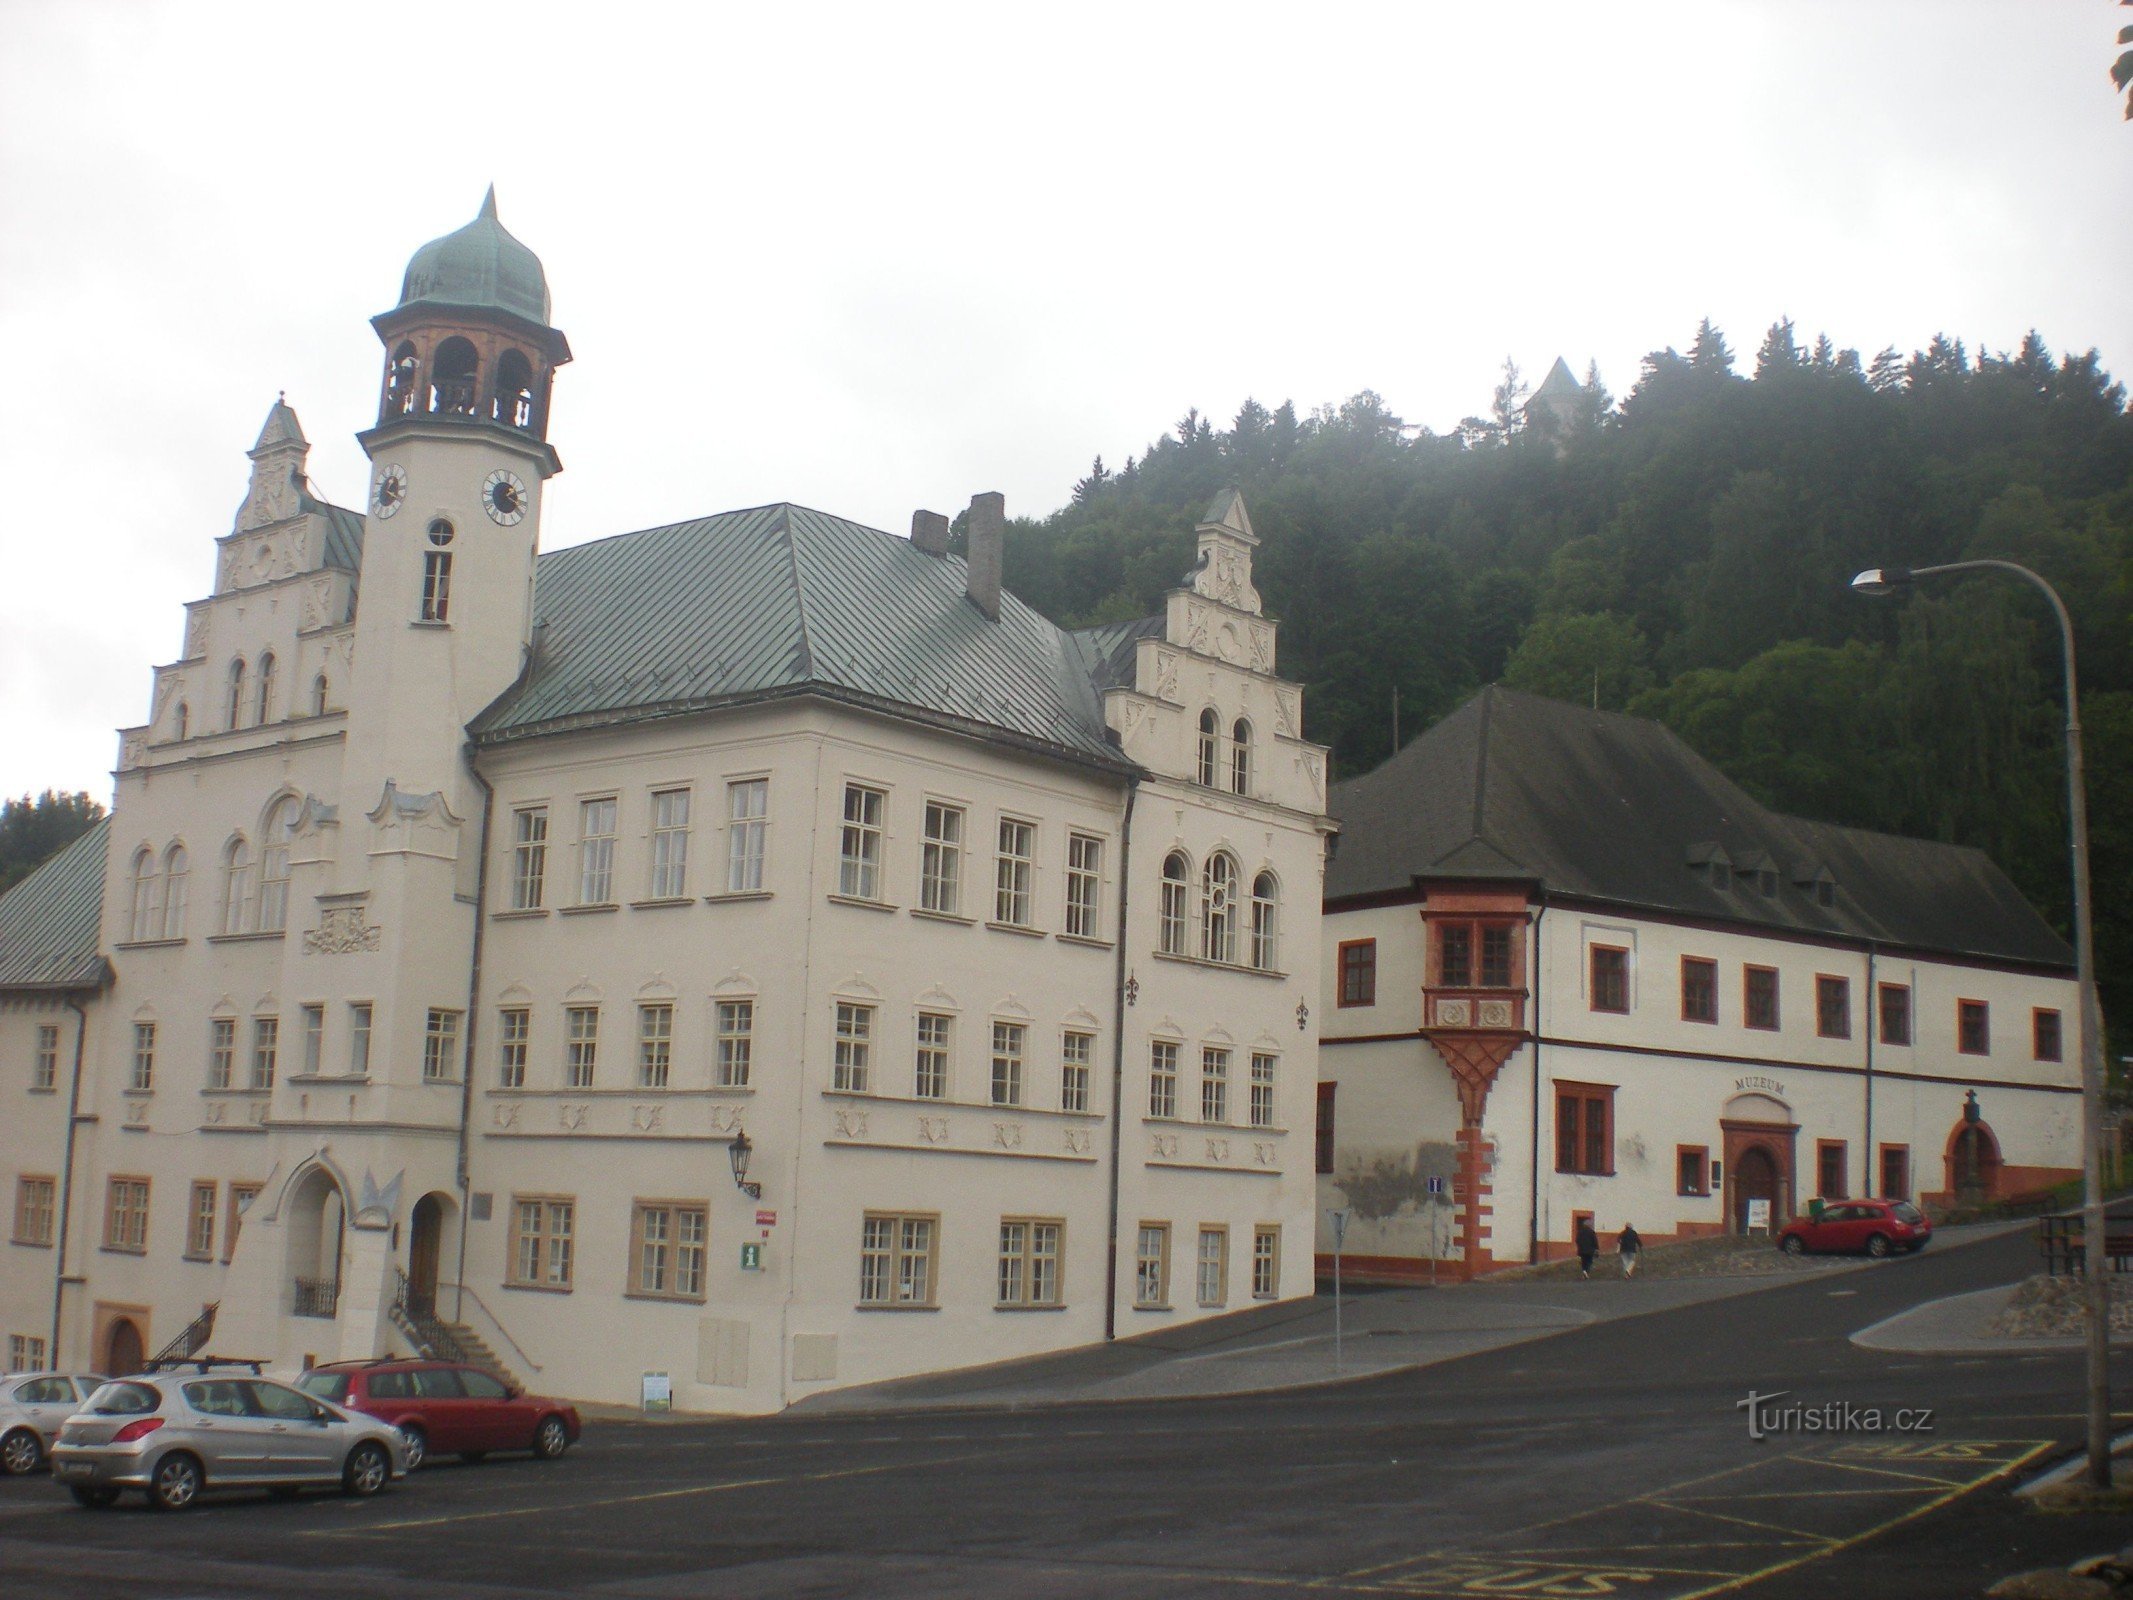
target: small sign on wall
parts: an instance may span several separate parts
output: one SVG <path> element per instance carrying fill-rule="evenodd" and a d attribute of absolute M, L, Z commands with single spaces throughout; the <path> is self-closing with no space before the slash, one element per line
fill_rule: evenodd
<path fill-rule="evenodd" d="M 762 1269 L 762 1246 L 759 1241 L 742 1242 L 740 1263 L 742 1270 L 757 1271 Z"/>
<path fill-rule="evenodd" d="M 670 1412 L 672 1407 L 671 1377 L 668 1372 L 644 1372 L 641 1376 L 641 1408 L 646 1414 Z"/>

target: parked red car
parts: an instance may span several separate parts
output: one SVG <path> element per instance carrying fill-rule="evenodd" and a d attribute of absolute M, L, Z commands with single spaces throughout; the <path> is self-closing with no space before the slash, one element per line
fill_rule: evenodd
<path fill-rule="evenodd" d="M 391 1424 L 406 1440 L 409 1472 L 419 1467 L 429 1454 L 456 1454 L 466 1461 L 478 1461 L 492 1451 L 528 1450 L 541 1459 L 556 1459 L 580 1436 L 580 1417 L 569 1404 L 528 1394 L 481 1368 L 464 1364 L 412 1358 L 383 1358 L 365 1362 L 330 1363 L 308 1370 L 297 1382 L 309 1394 Z"/>
<path fill-rule="evenodd" d="M 1919 1251 L 1931 1240 L 1931 1223 L 1911 1202 L 1874 1199 L 1835 1201 L 1824 1206 L 1819 1217 L 1799 1217 L 1782 1229 L 1776 1242 L 1786 1253 L 1863 1251 L 1873 1257 L 1884 1257 L 1897 1250 Z"/>

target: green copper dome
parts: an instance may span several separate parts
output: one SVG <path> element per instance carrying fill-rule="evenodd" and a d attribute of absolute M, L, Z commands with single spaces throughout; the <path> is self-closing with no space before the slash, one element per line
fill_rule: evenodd
<path fill-rule="evenodd" d="M 491 185 L 477 218 L 461 229 L 422 246 L 409 261 L 404 277 L 400 306 L 421 303 L 502 310 L 546 326 L 550 320 L 550 297 L 541 263 L 534 253 L 507 231 L 497 219 L 495 193 Z"/>

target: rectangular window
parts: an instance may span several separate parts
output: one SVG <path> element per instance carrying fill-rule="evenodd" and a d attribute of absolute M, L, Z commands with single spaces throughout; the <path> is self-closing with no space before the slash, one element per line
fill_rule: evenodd
<path fill-rule="evenodd" d="M 929 800 L 924 807 L 924 837 L 922 845 L 920 903 L 923 910 L 945 915 L 960 915 L 963 858 L 966 816 L 961 808 Z"/>
<path fill-rule="evenodd" d="M 56 1180 L 49 1176 L 22 1176 L 17 1178 L 13 1227 L 13 1242 L 24 1245 L 49 1246 L 53 1243 L 56 1190 Z"/>
<path fill-rule="evenodd" d="M 1168 1305 L 1168 1285 L 1170 1228 L 1167 1223 L 1144 1223 L 1139 1226 L 1136 1255 L 1135 1304 L 1141 1307 L 1164 1307 Z"/>
<path fill-rule="evenodd" d="M 1186 954 L 1186 927 L 1189 889 L 1185 879 L 1187 870 L 1182 852 L 1172 852 L 1165 862 L 1160 887 L 1159 912 L 1159 951 L 1164 954 L 1181 955 Z"/>
<path fill-rule="evenodd" d="M 1838 976 L 1818 975 L 1816 980 L 1817 1032 L 1820 1037 L 1846 1039 L 1851 1037 L 1851 1020 L 1849 1010 L 1849 980 Z"/>
<path fill-rule="evenodd" d="M 530 1038 L 530 1008 L 508 1007 L 499 1012 L 499 1060 L 498 1083 L 501 1089 L 519 1089 L 524 1087 Z"/>
<path fill-rule="evenodd" d="M 751 1081 L 754 1002 L 750 1000 L 719 1001 L 716 1006 L 716 1084 L 723 1088 L 746 1088 Z"/>
<path fill-rule="evenodd" d="M 37 1026 L 31 1085 L 34 1090 L 50 1090 L 56 1087 L 59 1040 L 59 1028 L 52 1024 L 41 1024 Z"/>
<path fill-rule="evenodd" d="M 580 879 L 578 901 L 584 905 L 605 905 L 613 902 L 613 871 L 618 802 L 613 796 L 583 801 L 580 807 Z"/>
<path fill-rule="evenodd" d="M 1694 1146 L 1677 1146 L 1677 1194 L 1683 1196 L 1705 1196 L 1708 1192 L 1708 1147 Z"/>
<path fill-rule="evenodd" d="M 1556 1171 L 1589 1175 L 1611 1175 L 1613 1171 L 1613 1086 L 1558 1083 L 1556 1091 Z"/>
<path fill-rule="evenodd" d="M 302 1030 L 303 1072 L 309 1076 L 316 1076 L 322 1071 L 325 1007 L 321 1004 L 305 1004 L 300 1007 L 300 1021 Z"/>
<path fill-rule="evenodd" d="M 349 1071 L 352 1076 L 367 1077 L 370 1070 L 373 1012 L 373 1004 L 366 1002 L 353 1002 L 349 1004 L 350 1022 L 350 1044 Z"/>
<path fill-rule="evenodd" d="M 195 1181 L 191 1187 L 186 1250 L 186 1258 L 200 1260 L 212 1259 L 218 1211 L 218 1184 L 214 1181 Z"/>
<path fill-rule="evenodd" d="M 566 1086 L 572 1088 L 587 1088 L 592 1086 L 597 1068 L 599 1017 L 599 1006 L 571 1006 L 566 1008 Z"/>
<path fill-rule="evenodd" d="M 702 1204 L 640 1202 L 634 1207 L 632 1293 L 643 1296 L 696 1300 L 704 1299 L 708 1207 Z"/>
<path fill-rule="evenodd" d="M 1958 1049 L 1962 1054 L 1989 1055 L 1989 1013 L 1987 1002 L 1972 1000 L 1958 1000 Z"/>
<path fill-rule="evenodd" d="M 1201 1121 L 1211 1123 L 1226 1123 L 1228 1119 L 1228 1098 L 1230 1051 L 1217 1048 L 1203 1048 Z"/>
<path fill-rule="evenodd" d="M 1094 1037 L 1086 1032 L 1066 1031 L 1062 1038 L 1061 1110 L 1073 1112 L 1086 1112 L 1089 1108 L 1089 1093 Z"/>
<path fill-rule="evenodd" d="M 152 1092 L 153 1085 L 156 1025 L 150 1022 L 136 1022 L 133 1026 L 133 1043 L 128 1087 L 135 1092 Z"/>
<path fill-rule="evenodd" d="M 424 559 L 420 616 L 422 621 L 442 623 L 448 620 L 451 582 L 452 554 L 447 550 L 431 549 L 424 551 Z"/>
<path fill-rule="evenodd" d="M 250 1087 L 255 1090 L 267 1090 L 274 1086 L 277 1070 L 279 1017 L 256 1017 L 254 1021 Z"/>
<path fill-rule="evenodd" d="M 2033 1012 L 2033 1057 L 2039 1061 L 2057 1062 L 2062 1059 L 2061 1013 L 2057 1009 L 2035 1008 Z"/>
<path fill-rule="evenodd" d="M 1174 1042 L 1156 1041 L 1151 1044 L 1149 1109 L 1147 1114 L 1152 1118 L 1175 1118 L 1179 1046 Z"/>
<path fill-rule="evenodd" d="M 997 1285 L 998 1306 L 1056 1306 L 1062 1304 L 1061 1261 L 1062 1220 L 1006 1218 L 1001 1222 Z"/>
<path fill-rule="evenodd" d="M 1596 1012 L 1626 1013 L 1630 1010 L 1629 991 L 1629 953 L 1626 948 L 1595 944 L 1590 949 L 1590 1009 Z"/>
<path fill-rule="evenodd" d="M 1779 975 L 1775 969 L 1756 966 L 1744 967 L 1744 1025 L 1750 1029 L 1775 1030 L 1780 1027 L 1779 998 Z"/>
<path fill-rule="evenodd" d="M 1879 986 L 1880 1040 L 1883 1044 L 1906 1046 L 1911 1045 L 1911 992 L 1908 986 L 1884 983 Z"/>
<path fill-rule="evenodd" d="M 916 1098 L 937 1100 L 946 1098 L 952 1025 L 952 1018 L 943 1014 L 920 1013 L 917 1022 L 914 1068 L 914 1094 Z"/>
<path fill-rule="evenodd" d="M 1023 1103 L 1026 1026 L 1019 1024 L 995 1021 L 992 1026 L 991 1069 L 991 1103 L 1000 1106 L 1018 1106 Z"/>
<path fill-rule="evenodd" d="M 1889 1200 L 1907 1200 L 1911 1198 L 1909 1150 L 1908 1145 L 1882 1145 L 1880 1153 L 1881 1177 L 1880 1197 Z"/>
<path fill-rule="evenodd" d="M 867 1213 L 863 1219 L 859 1300 L 862 1305 L 887 1306 L 926 1306 L 934 1303 L 937 1218 L 930 1215 Z"/>
<path fill-rule="evenodd" d="M 1825 1201 L 1848 1199 L 1848 1160 L 1846 1141 L 1817 1140 L 1817 1195 Z"/>
<path fill-rule="evenodd" d="M 685 788 L 655 790 L 652 795 L 652 874 L 650 893 L 654 899 L 680 898 L 687 894 L 687 876 L 691 791 Z"/>
<path fill-rule="evenodd" d="M 1445 923 L 1438 926 L 1438 949 L 1439 987 L 1463 988 L 1472 986 L 1473 971 L 1472 927 L 1465 923 Z"/>
<path fill-rule="evenodd" d="M 512 910 L 533 910 L 545 905 L 545 878 L 548 829 L 548 812 L 545 806 L 518 808 L 514 813 L 512 857 Z"/>
<path fill-rule="evenodd" d="M 456 1082 L 460 1071 L 459 1046 L 462 1019 L 460 1011 L 440 1008 L 430 1008 L 426 1011 L 423 1062 L 423 1079 L 427 1082 Z"/>
<path fill-rule="evenodd" d="M 1271 1053 L 1255 1052 L 1251 1058 L 1251 1075 L 1248 1111 L 1249 1125 L 1254 1128 L 1266 1129 L 1274 1127 L 1275 1080 L 1277 1057 Z"/>
<path fill-rule="evenodd" d="M 1375 1005 L 1376 952 L 1374 939 L 1342 942 L 1338 947 L 1338 1005 L 1342 1007 Z"/>
<path fill-rule="evenodd" d="M 1715 1024 L 1718 1020 L 1718 972 L 1716 960 L 1684 956 L 1681 961 L 1681 1016 L 1684 1021 Z"/>
<path fill-rule="evenodd" d="M 515 1286 L 567 1290 L 572 1287 L 574 1263 L 574 1200 L 569 1198 L 526 1197 L 513 1196 L 508 1283 Z"/>
<path fill-rule="evenodd" d="M 108 1182 L 104 1244 L 107 1249 L 132 1253 L 146 1253 L 150 1183 L 148 1179 L 139 1177 L 111 1177 Z"/>
<path fill-rule="evenodd" d="M 1252 1276 L 1252 1294 L 1255 1299 L 1273 1299 L 1279 1297 L 1280 1225 L 1260 1225 L 1254 1230 Z"/>
<path fill-rule="evenodd" d="M 207 1087 L 211 1089 L 229 1089 L 233 1084 L 236 1026 L 234 1019 L 218 1018 L 210 1022 L 210 1045 L 208 1063 Z"/>
<path fill-rule="evenodd" d="M 1334 1171 L 1336 1124 L 1336 1083 L 1322 1082 L 1317 1086 L 1315 1132 L 1315 1171 L 1320 1174 L 1330 1174 Z"/>
<path fill-rule="evenodd" d="M 728 783 L 728 868 L 726 888 L 728 893 L 757 893 L 764 889 L 767 822 L 767 779 L 749 779 Z"/>
<path fill-rule="evenodd" d="M 870 1084 L 870 1052 L 875 1009 L 868 1005 L 837 1003 L 836 1008 L 833 1071 L 833 1088 L 840 1091 L 866 1094 Z"/>
<path fill-rule="evenodd" d="M 12 1373 L 40 1372 L 46 1369 L 46 1342 L 44 1338 L 30 1335 L 10 1334 L 8 1349 L 8 1370 Z"/>
<path fill-rule="evenodd" d="M 1483 926 L 1481 933 L 1481 960 L 1480 983 L 1483 988 L 1514 988 L 1512 972 L 1513 932 L 1508 926 Z"/>
<path fill-rule="evenodd" d="M 1226 1227 L 1204 1226 L 1199 1230 L 1196 1281 L 1197 1303 L 1203 1307 L 1218 1307 L 1224 1305 L 1227 1299 L 1228 1231 Z"/>
<path fill-rule="evenodd" d="M 845 897 L 867 900 L 880 900 L 880 871 L 885 792 L 850 783 L 844 788 L 840 848 L 839 893 Z"/>
<path fill-rule="evenodd" d="M 1100 937 L 1099 892 L 1101 877 L 1102 840 L 1089 835 L 1073 834 L 1069 837 L 1065 931 L 1069 936 L 1094 939 Z"/>
<path fill-rule="evenodd" d="M 236 1249 L 243 1218 L 251 1203 L 262 1190 L 262 1185 L 254 1182 L 232 1182 L 229 1187 L 228 1209 L 223 1234 L 222 1261 L 226 1264 L 231 1260 Z"/>
<path fill-rule="evenodd" d="M 646 1088 L 667 1088 L 670 1079 L 673 1020 L 673 1006 L 667 1002 L 638 1005 L 639 1085 Z"/>
<path fill-rule="evenodd" d="M 1014 926 L 1029 926 L 1031 922 L 1031 893 L 1034 867 L 1035 831 L 1034 824 L 1010 818 L 1002 818 L 999 823 L 994 921 Z"/>

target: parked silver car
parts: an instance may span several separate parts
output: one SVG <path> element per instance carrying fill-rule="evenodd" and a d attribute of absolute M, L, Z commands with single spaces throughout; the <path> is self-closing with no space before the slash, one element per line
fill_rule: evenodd
<path fill-rule="evenodd" d="M 96 1375 L 38 1372 L 0 1377 L 0 1471 L 13 1476 L 29 1473 L 41 1466 L 59 1428 L 106 1379 Z"/>
<path fill-rule="evenodd" d="M 180 1371 L 139 1375 L 103 1384 L 63 1426 L 50 1453 L 54 1475 L 83 1507 L 106 1508 L 127 1488 L 145 1491 L 152 1505 L 172 1511 L 189 1506 L 202 1492 L 250 1487 L 290 1496 L 306 1486 L 337 1485 L 351 1495 L 371 1495 L 407 1471 L 404 1443 L 393 1428 L 257 1375 L 256 1364 L 204 1360 Z"/>

